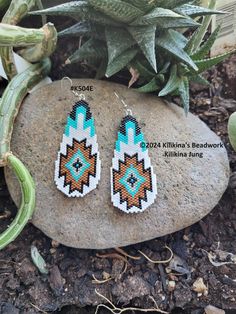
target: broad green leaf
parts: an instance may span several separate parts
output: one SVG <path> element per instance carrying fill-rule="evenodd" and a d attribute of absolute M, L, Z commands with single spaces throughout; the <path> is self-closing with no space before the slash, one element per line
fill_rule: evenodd
<path fill-rule="evenodd" d="M 212 17 L 208 15 L 204 17 L 200 27 L 198 28 L 190 39 L 185 49 L 185 51 L 191 54 L 195 53 L 199 48 L 206 33 L 209 25 L 211 21 Z M 210 0 L 209 2 L 208 9 L 212 10 L 215 9 L 216 4 L 216 0 Z"/>
<path fill-rule="evenodd" d="M 179 86 L 181 82 L 181 80 L 178 76 L 177 71 L 177 65 L 173 65 L 171 68 L 169 80 L 168 81 L 164 88 L 159 92 L 158 96 L 162 97 L 168 95 L 176 90 Z"/>
<path fill-rule="evenodd" d="M 174 12 L 174 11 L 158 7 L 158 8 L 153 9 L 150 13 L 147 14 L 137 18 L 137 19 L 130 24 L 135 25 L 152 25 L 157 23 L 158 22 L 162 23 L 164 18 L 184 18 L 184 17 Z"/>
<path fill-rule="evenodd" d="M 70 56 L 66 62 L 68 64 L 77 62 L 82 60 L 93 59 L 103 59 L 107 54 L 107 50 L 104 43 L 101 41 L 91 38 L 86 42 L 77 50 Z"/>
<path fill-rule="evenodd" d="M 187 3 L 191 3 L 193 1 L 191 0 L 161 0 L 155 1 L 155 0 L 153 1 L 157 3 L 157 6 L 163 7 L 164 8 L 173 9 L 177 7 Z"/>
<path fill-rule="evenodd" d="M 106 76 L 109 77 L 115 74 L 127 66 L 127 65 L 136 55 L 138 51 L 136 48 L 130 48 L 124 52 L 120 55 L 114 60 L 113 59 L 112 63 L 108 64 L 106 72 Z"/>
<path fill-rule="evenodd" d="M 139 46 L 141 50 L 155 71 L 157 71 L 156 61 L 155 48 L 155 38 L 156 26 L 142 26 L 136 27 L 132 26 L 127 28 L 130 33 Z"/>
<path fill-rule="evenodd" d="M 189 77 L 189 81 L 192 81 L 190 82 L 195 83 L 208 86 L 211 84 L 201 75 L 194 75 L 196 76 L 191 76 Z"/>
<path fill-rule="evenodd" d="M 155 77 L 150 81 L 150 82 L 143 86 L 136 89 L 134 90 L 136 90 L 143 93 L 154 92 L 158 90 L 160 90 L 160 86 L 159 86 Z"/>
<path fill-rule="evenodd" d="M 187 77 L 183 77 L 181 80 L 181 82 L 178 88 L 178 91 L 183 104 L 184 110 L 186 115 L 186 117 L 189 111 L 190 98 L 189 91 L 189 82 Z"/>
<path fill-rule="evenodd" d="M 87 0 L 88 4 L 89 4 L 94 8 L 119 22 L 128 23 L 132 21 L 144 13 L 141 10 L 130 4 L 119 0 Z"/>
<path fill-rule="evenodd" d="M 218 36 L 219 32 L 221 28 L 221 25 L 219 25 L 212 33 L 206 41 L 195 53 L 191 55 L 191 58 L 194 60 L 199 60 L 205 57 L 209 52 Z"/>
<path fill-rule="evenodd" d="M 95 10 L 88 5 L 87 1 L 73 1 L 66 3 L 43 10 L 33 11 L 28 13 L 28 14 L 33 15 L 43 15 L 64 16 L 69 16 L 79 21 L 93 21 L 103 25 L 108 25 L 119 26 L 120 24 L 113 19 Z"/>
<path fill-rule="evenodd" d="M 198 69 L 197 73 L 201 73 L 205 71 L 214 66 L 223 61 L 228 57 L 234 53 L 236 53 L 236 49 L 229 52 L 219 55 L 215 57 L 201 60 L 196 60 L 195 62 L 198 67 Z"/>
<path fill-rule="evenodd" d="M 196 65 L 186 52 L 183 50 L 181 44 L 179 44 L 178 40 L 178 36 L 176 36 L 176 31 L 175 33 L 172 29 L 167 31 L 163 32 L 157 37 L 156 42 L 157 46 L 161 47 L 169 53 L 173 55 L 176 59 L 180 60 L 187 64 L 193 69 L 197 71 L 197 69 L 198 69 Z"/>
<path fill-rule="evenodd" d="M 132 46 L 134 46 L 136 43 L 128 31 L 124 28 L 110 27 L 106 27 L 105 31 L 108 50 L 108 62 L 109 64 L 122 53 Z"/>
<path fill-rule="evenodd" d="M 206 8 L 199 6 L 198 6 L 187 4 L 184 5 L 176 8 L 175 9 L 174 11 L 182 15 L 187 15 L 193 17 L 208 15 L 219 14 L 224 14 L 224 12 L 216 10 L 214 10 Z"/>

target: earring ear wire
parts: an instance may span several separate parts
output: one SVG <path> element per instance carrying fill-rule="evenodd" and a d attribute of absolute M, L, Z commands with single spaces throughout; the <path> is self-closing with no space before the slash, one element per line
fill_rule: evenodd
<path fill-rule="evenodd" d="M 86 99 L 85 95 L 81 93 L 82 94 L 77 93 L 74 89 L 73 91 L 73 84 L 72 79 L 66 76 L 67 77 L 63 77 L 61 80 L 61 89 L 63 89 L 63 82 L 64 80 L 68 80 L 70 83 L 70 89 L 73 94 L 77 97 L 79 97 L 79 100 L 86 100 Z"/>
<path fill-rule="evenodd" d="M 123 98 L 120 97 L 116 91 L 114 91 L 114 93 L 118 100 L 123 104 L 125 112 L 126 112 L 126 115 L 131 115 L 132 117 L 133 113 L 132 115 L 132 110 L 129 108 L 127 108 L 128 106 L 125 102 Z"/>

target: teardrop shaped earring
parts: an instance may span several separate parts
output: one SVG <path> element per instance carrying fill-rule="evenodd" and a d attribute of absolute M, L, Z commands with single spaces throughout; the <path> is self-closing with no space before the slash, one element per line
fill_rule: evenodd
<path fill-rule="evenodd" d="M 138 124 L 137 120 L 133 117 L 132 112 L 127 106 L 123 99 L 120 99 L 119 95 L 115 93 L 116 97 L 120 100 L 126 109 L 126 115 L 121 122 L 118 134 L 118 138 L 115 145 L 114 156 L 112 160 L 111 175 L 111 198 L 113 205 L 126 213 L 135 213 L 142 212 L 152 204 L 154 203 L 157 193 L 156 176 L 153 171 L 147 149 L 143 134 Z"/>
<path fill-rule="evenodd" d="M 72 90 L 75 96 L 79 97 L 79 101 L 74 103 L 73 108 L 68 117 L 58 155 L 58 157 L 55 163 L 55 171 L 54 180 L 58 189 L 69 197 L 82 197 L 94 189 L 95 189 L 100 179 L 101 167 L 101 163 L 99 155 L 97 140 L 95 129 L 94 119 L 92 116 L 89 105 L 85 100 L 85 95 L 79 94 Z M 69 80 L 72 87 L 72 80 L 66 76 L 61 82 L 65 79 Z"/>

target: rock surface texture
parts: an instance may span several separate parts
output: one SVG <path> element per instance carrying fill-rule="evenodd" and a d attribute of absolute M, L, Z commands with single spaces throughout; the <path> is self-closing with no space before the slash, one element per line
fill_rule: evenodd
<path fill-rule="evenodd" d="M 154 96 L 140 94 L 123 86 L 104 81 L 86 80 L 74 80 L 73 85 L 94 85 L 94 92 L 85 92 L 86 100 L 90 105 L 94 117 L 102 166 L 101 179 L 97 188 L 82 198 L 68 198 L 57 189 L 54 183 L 54 165 L 68 114 L 72 108 L 73 103 L 77 100 L 70 91 L 69 87 L 62 90 L 60 82 L 55 82 L 34 92 L 25 99 L 15 123 L 11 150 L 26 164 L 36 182 L 36 210 L 32 220 L 33 224 L 50 237 L 65 245 L 80 248 L 90 248 L 97 249 L 124 246 L 143 241 L 177 231 L 196 222 L 209 213 L 219 201 L 228 184 L 229 172 L 229 165 L 226 151 L 224 147 L 212 148 L 192 148 L 192 143 L 205 144 L 218 144 L 221 140 L 205 124 L 192 114 L 186 118 L 182 109 L 175 105 L 166 103 Z M 146 141 L 150 143 L 160 143 L 161 147 L 149 148 L 149 155 L 157 177 L 157 186 L 158 194 L 154 204 L 149 207 L 144 213 L 128 215 L 113 207 L 110 196 L 110 170 L 114 147 L 120 122 L 125 113 L 123 106 L 115 96 L 115 90 L 126 102 L 132 111 L 144 133 Z M 6 168 L 5 174 L 10 193 L 16 204 L 20 203 L 20 193 L 18 184 L 10 169 Z M 165 143 L 177 143 L 186 146 L 182 148 L 172 148 L 173 144 Z M 190 152 L 199 154 L 198 157 L 189 156 Z"/>

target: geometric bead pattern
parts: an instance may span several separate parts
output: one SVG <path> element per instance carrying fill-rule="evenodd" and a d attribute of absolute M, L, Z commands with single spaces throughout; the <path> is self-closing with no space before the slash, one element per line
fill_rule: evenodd
<path fill-rule="evenodd" d="M 128 115 L 122 119 L 114 152 L 114 157 L 112 161 L 111 174 L 111 198 L 114 206 L 127 213 L 135 213 L 142 212 L 154 202 L 157 194 L 156 177 L 153 171 L 148 154 L 145 143 L 144 137 L 136 119 L 132 115 Z"/>
<path fill-rule="evenodd" d="M 63 138 L 55 165 L 55 175 L 54 177 L 57 188 L 69 197 L 80 197 L 85 195 L 92 190 L 95 189 L 100 178 L 101 166 L 98 149 L 97 139 L 95 129 L 94 120 L 91 114 L 89 106 L 85 101 L 81 100 L 74 105 L 73 109 L 68 117 Z"/>

